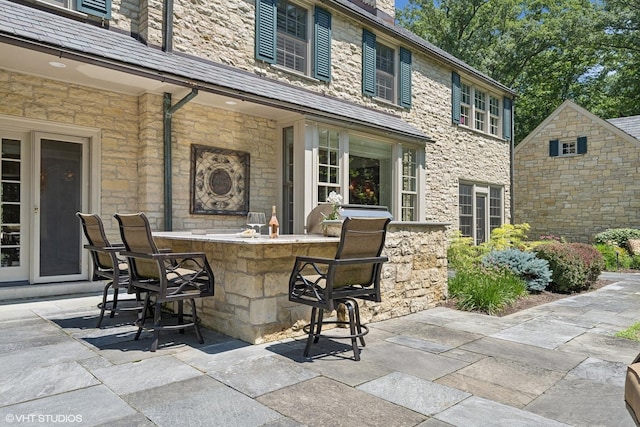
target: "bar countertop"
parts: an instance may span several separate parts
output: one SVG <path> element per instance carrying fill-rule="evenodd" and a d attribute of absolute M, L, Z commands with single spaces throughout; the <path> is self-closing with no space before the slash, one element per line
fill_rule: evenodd
<path fill-rule="evenodd" d="M 227 232 L 215 230 L 195 230 L 191 231 L 152 232 L 153 237 L 181 240 L 215 242 L 241 244 L 254 244 L 258 245 L 271 244 L 311 243 L 334 242 L 339 242 L 339 237 L 328 237 L 321 235 L 280 235 L 276 238 L 270 238 L 265 234 L 254 237 L 240 235 L 240 231 L 234 232 Z"/>

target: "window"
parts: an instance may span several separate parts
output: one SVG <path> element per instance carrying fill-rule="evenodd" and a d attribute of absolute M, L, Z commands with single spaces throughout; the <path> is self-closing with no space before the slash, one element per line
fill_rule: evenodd
<path fill-rule="evenodd" d="M 362 90 L 365 95 L 382 99 L 398 104 L 409 109 L 411 105 L 411 87 L 412 57 L 411 52 L 402 47 L 398 50 L 378 42 L 376 35 L 363 29 L 363 57 Z"/>
<path fill-rule="evenodd" d="M 381 44 L 377 44 L 376 49 L 376 96 L 393 102 L 395 98 L 394 87 L 395 78 L 394 73 L 395 68 L 394 61 L 395 54 L 394 50 Z"/>
<path fill-rule="evenodd" d="M 499 105 L 500 102 L 499 99 L 493 96 L 489 96 L 489 133 L 498 137 L 499 133 L 500 108 Z"/>
<path fill-rule="evenodd" d="M 106 19 L 111 19 L 111 0 L 44 0 L 44 2 L 49 3 L 64 8 L 81 12 Z"/>
<path fill-rule="evenodd" d="M 503 225 L 503 189 L 499 186 L 491 186 L 476 184 L 469 184 L 461 183 L 459 186 L 459 229 L 462 235 L 468 237 L 474 237 L 474 243 L 479 244 L 488 241 L 491 231 Z"/>
<path fill-rule="evenodd" d="M 510 141 L 512 137 L 511 123 L 512 119 L 512 99 L 504 97 L 502 101 L 502 110 L 501 105 L 500 98 L 485 90 L 477 87 L 469 83 L 462 81 L 459 74 L 452 72 L 452 122 L 457 125 L 464 126 L 477 131 L 499 137 Z"/>
<path fill-rule="evenodd" d="M 579 137 L 575 140 L 564 140 L 566 141 L 553 140 L 549 141 L 549 154 L 551 157 L 562 156 L 572 156 L 579 155 L 587 153 L 587 137 Z"/>
<path fill-rule="evenodd" d="M 460 117 L 460 124 L 465 125 L 470 125 L 469 116 L 471 108 L 471 98 L 470 94 L 472 89 L 466 84 L 461 84 L 461 94 Z"/>
<path fill-rule="evenodd" d="M 402 178 L 401 201 L 401 221 L 416 221 L 418 217 L 416 210 L 417 208 L 417 199 L 418 195 L 417 190 L 418 186 L 417 179 L 418 162 L 417 157 L 417 150 L 404 147 L 402 149 Z"/>
<path fill-rule="evenodd" d="M 277 3 L 277 36 L 276 63 L 283 66 L 306 74 L 307 64 L 307 10 L 285 0 L 279 0 Z"/>
<path fill-rule="evenodd" d="M 338 193 L 342 193 L 340 183 L 340 153 L 339 134 L 337 131 L 325 129 L 319 129 L 318 144 L 318 174 L 317 178 L 318 192 L 318 202 L 325 202 L 330 192 L 334 191 Z"/>
<path fill-rule="evenodd" d="M 272 64 L 276 64 L 296 72 L 312 76 L 320 80 L 331 81 L 331 14 L 322 8 L 315 7 L 313 11 L 313 23 L 310 18 L 310 10 L 290 1 L 284 0 L 256 0 L 256 58 Z"/>
<path fill-rule="evenodd" d="M 397 145 L 391 142 L 381 141 L 364 135 L 318 127 L 317 158 L 317 171 L 315 177 L 318 190 L 316 203 L 325 202 L 330 192 L 334 191 L 343 196 L 343 203 L 350 204 L 385 206 L 393 213 L 395 217 L 404 221 L 416 221 L 420 219 L 420 171 L 424 158 L 419 149 L 414 147 Z"/>

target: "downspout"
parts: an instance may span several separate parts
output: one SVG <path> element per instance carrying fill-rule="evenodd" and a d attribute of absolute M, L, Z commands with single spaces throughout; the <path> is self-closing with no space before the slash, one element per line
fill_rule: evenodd
<path fill-rule="evenodd" d="M 164 93 L 163 106 L 163 134 L 164 156 L 164 205 L 165 231 L 172 231 L 172 155 L 171 146 L 172 124 L 172 117 L 174 113 L 191 100 L 198 94 L 198 89 L 194 89 L 176 104 L 171 107 L 171 93 Z"/>
<path fill-rule="evenodd" d="M 173 47 L 173 0 L 164 0 L 163 15 L 163 22 L 162 45 L 162 50 L 166 52 L 171 52 Z"/>
<path fill-rule="evenodd" d="M 511 130 L 510 153 L 510 214 L 511 218 L 510 223 L 514 225 L 515 219 L 515 193 L 514 189 L 515 179 L 514 175 L 515 171 L 515 152 L 514 154 L 515 146 L 515 98 L 512 102 L 511 121 Z"/>

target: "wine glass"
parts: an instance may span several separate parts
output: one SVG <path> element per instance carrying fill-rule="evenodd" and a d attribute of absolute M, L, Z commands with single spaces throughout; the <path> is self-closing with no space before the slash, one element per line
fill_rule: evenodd
<path fill-rule="evenodd" d="M 261 233 L 261 229 L 266 223 L 266 217 L 264 213 L 258 212 L 249 212 L 247 216 L 247 225 L 251 228 L 258 227 L 257 233 L 259 234 Z M 254 237 L 256 236 L 251 236 Z"/>

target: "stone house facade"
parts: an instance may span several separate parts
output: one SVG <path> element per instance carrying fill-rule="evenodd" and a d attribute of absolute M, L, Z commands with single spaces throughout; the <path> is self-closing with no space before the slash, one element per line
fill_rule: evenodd
<path fill-rule="evenodd" d="M 306 215 L 333 190 L 343 195 L 346 203 L 386 205 L 398 221 L 447 223 L 482 242 L 492 228 L 511 221 L 512 108 L 515 92 L 395 24 L 393 0 L 244 0 L 203 2 L 142 0 L 109 0 L 73 3 L 65 0 L 0 1 L 0 133 L 4 166 L 12 165 L 14 174 L 3 175 L 3 183 L 19 193 L 2 201 L 4 237 L 1 244 L 0 283 L 53 283 L 88 278 L 88 266 L 75 213 L 79 210 L 100 213 L 111 238 L 118 239 L 113 213 L 144 211 L 157 231 L 244 227 L 246 210 L 267 212 L 276 205 L 284 233 L 303 233 Z M 246 154 L 243 195 L 232 195 L 229 169 L 219 182 L 210 169 L 197 170 L 198 154 L 215 162 L 238 161 Z M 56 186 L 50 179 L 56 172 L 63 176 Z M 200 194 L 196 182 L 212 188 Z"/>
<path fill-rule="evenodd" d="M 571 101 L 565 101 L 515 148 L 514 177 L 515 211 L 514 218 L 517 223 L 529 223 L 531 227 L 529 234 L 533 238 L 549 234 L 565 238 L 569 241 L 591 243 L 596 234 L 610 228 L 640 228 L 640 116 L 603 120 Z"/>

